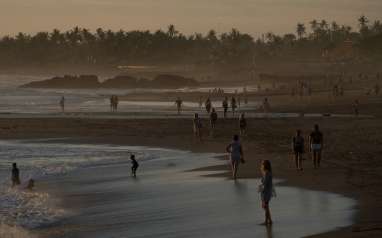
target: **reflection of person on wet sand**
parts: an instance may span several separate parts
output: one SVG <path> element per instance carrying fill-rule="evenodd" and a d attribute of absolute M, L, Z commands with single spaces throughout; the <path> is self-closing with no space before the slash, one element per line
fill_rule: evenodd
<path fill-rule="evenodd" d="M 234 135 L 233 137 L 233 141 L 226 147 L 226 150 L 229 154 L 230 152 L 230 160 L 232 168 L 232 176 L 235 181 L 237 178 L 237 174 L 238 168 L 240 163 L 244 163 L 245 162 L 244 157 L 242 146 L 239 140 L 239 136 L 238 135 Z"/>
<path fill-rule="evenodd" d="M 181 113 L 182 105 L 183 104 L 182 100 L 178 97 L 176 101 L 175 102 L 175 103 L 177 107 L 177 111 L 178 115 Z"/>
<path fill-rule="evenodd" d="M 18 164 L 14 163 L 12 165 L 12 174 L 11 178 L 12 182 L 12 187 L 19 185 L 20 185 L 20 179 L 19 168 L 18 170 L 17 165 Z"/>
<path fill-rule="evenodd" d="M 130 158 L 132 165 L 131 169 L 133 177 L 136 177 L 136 173 L 137 169 L 139 166 L 138 162 L 136 161 L 135 156 L 133 153 L 130 157 Z"/>
<path fill-rule="evenodd" d="M 273 190 L 274 192 L 273 185 L 273 181 L 271 162 L 268 160 L 263 160 L 261 166 L 261 171 L 262 175 L 261 184 L 259 187 L 259 191 L 261 195 L 262 207 L 265 211 L 265 222 L 260 224 L 262 225 L 271 226 L 273 222 L 271 218 L 270 208 L 269 207 L 269 203 L 273 195 Z"/>

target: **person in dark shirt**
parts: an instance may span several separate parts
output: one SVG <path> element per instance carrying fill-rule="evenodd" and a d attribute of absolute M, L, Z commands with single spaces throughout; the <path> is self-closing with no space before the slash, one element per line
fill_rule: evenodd
<path fill-rule="evenodd" d="M 260 224 L 262 225 L 271 226 L 273 222 L 271 216 L 269 204 L 271 199 L 274 195 L 273 181 L 272 170 L 271 162 L 268 160 L 263 160 L 261 164 L 261 173 L 262 175 L 261 184 L 259 188 L 259 191 L 261 195 L 262 207 L 264 209 L 265 213 L 265 222 Z"/>
<path fill-rule="evenodd" d="M 319 127 L 317 124 L 314 126 L 314 130 L 311 133 L 309 139 L 310 150 L 312 153 L 312 157 L 314 165 L 314 168 L 319 168 L 320 166 L 321 157 L 323 146 L 323 134 L 320 132 Z"/>
<path fill-rule="evenodd" d="M 297 130 L 295 135 L 292 140 L 292 149 L 294 153 L 295 157 L 295 162 L 297 171 L 298 170 L 303 170 L 302 165 L 302 155 L 304 152 L 304 139 L 302 135 L 301 134 L 301 130 Z"/>
<path fill-rule="evenodd" d="M 225 119 L 227 117 L 228 105 L 228 99 L 226 96 L 222 103 L 222 106 L 224 110 L 224 115 L 223 113 Z"/>
<path fill-rule="evenodd" d="M 215 127 L 217 119 L 218 119 L 218 115 L 215 110 L 216 109 L 212 108 L 212 113 L 211 111 L 210 118 L 211 132 L 211 136 L 215 135 L 214 134 Z"/>
<path fill-rule="evenodd" d="M 136 173 L 137 169 L 139 166 L 138 162 L 136 161 L 135 156 L 133 153 L 130 157 L 130 158 L 132 165 L 131 169 L 132 173 L 133 176 L 136 177 Z"/>
<path fill-rule="evenodd" d="M 20 185 L 20 180 L 19 169 L 17 168 L 17 164 L 15 163 L 13 163 L 12 168 L 12 178 L 11 176 L 12 183 L 12 187 L 19 185 Z"/>

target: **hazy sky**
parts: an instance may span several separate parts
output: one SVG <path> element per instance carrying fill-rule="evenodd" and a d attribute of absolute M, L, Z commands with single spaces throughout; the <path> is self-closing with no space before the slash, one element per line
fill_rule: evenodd
<path fill-rule="evenodd" d="M 255 36 L 270 31 L 277 33 L 293 32 L 297 21 L 308 22 L 313 18 L 320 19 L 335 20 L 340 23 L 345 23 L 356 27 L 356 18 L 363 14 L 372 19 L 382 19 L 382 0 L 0 0 L 0 35 L 14 34 L 21 31 L 32 33 L 38 31 L 46 31 L 55 28 L 66 30 L 77 25 L 94 30 L 99 27 L 117 30 L 122 29 L 126 30 L 141 29 L 155 30 L 160 28 L 165 29 L 167 25 L 174 24 L 178 30 L 188 34 L 195 32 L 206 32 L 213 27 L 219 32 L 228 30 L 234 27 L 241 31 L 250 33 Z"/>

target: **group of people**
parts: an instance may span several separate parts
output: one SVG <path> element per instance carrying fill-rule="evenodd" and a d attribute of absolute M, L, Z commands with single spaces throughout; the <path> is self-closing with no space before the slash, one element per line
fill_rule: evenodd
<path fill-rule="evenodd" d="M 270 160 L 263 160 L 261 163 L 260 170 L 262 175 L 261 182 L 258 188 L 258 192 L 260 193 L 261 201 L 261 205 L 265 212 L 265 221 L 261 225 L 269 226 L 273 223 L 270 210 L 269 204 L 272 197 L 276 196 L 275 190 L 273 184 L 272 168 Z M 232 177 L 235 181 L 237 178 L 237 176 L 239 165 L 245 163 L 244 154 L 242 145 L 240 141 L 239 135 L 234 135 L 231 143 L 226 146 L 226 152 L 230 155 L 229 157 L 231 165 L 232 171 Z"/>
<path fill-rule="evenodd" d="M 309 137 L 309 145 L 308 143 L 309 150 L 312 154 L 312 159 L 314 168 L 316 169 L 320 167 L 321 157 L 323 146 L 323 135 L 321 131 L 320 132 L 319 127 L 316 123 L 313 130 L 310 134 Z M 294 154 L 295 165 L 297 170 L 303 170 L 302 163 L 303 159 L 303 155 L 305 152 L 305 141 L 301 130 L 297 129 L 296 134 L 292 139 L 292 150 Z"/>
<path fill-rule="evenodd" d="M 114 95 L 113 94 L 110 98 L 110 108 L 111 112 L 116 112 L 118 110 L 119 98 L 118 96 Z"/>

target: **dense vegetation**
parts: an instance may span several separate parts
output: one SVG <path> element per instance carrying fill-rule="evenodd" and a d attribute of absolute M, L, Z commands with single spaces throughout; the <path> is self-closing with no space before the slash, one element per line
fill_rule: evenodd
<path fill-rule="evenodd" d="M 20 33 L 15 36 L 5 36 L 0 39 L 0 66 L 22 66 L 26 65 L 43 66 L 66 64 L 64 65 L 85 65 L 106 66 L 148 64 L 196 64 L 225 66 L 229 65 L 246 66 L 253 64 L 254 58 L 269 59 L 282 59 L 286 58 L 301 59 L 311 58 L 316 59 L 322 58 L 322 52 L 340 47 L 346 41 L 351 41 L 358 54 L 382 57 L 382 25 L 380 21 L 370 22 L 365 16 L 361 16 L 358 20 L 359 25 L 358 29 L 332 22 L 314 20 L 307 24 L 297 23 L 296 33 L 281 35 L 270 33 L 254 38 L 248 34 L 244 34 L 235 29 L 230 32 L 219 35 L 213 30 L 204 35 L 199 33 L 187 36 L 177 31 L 171 24 L 166 31 L 159 30 L 155 32 L 145 31 L 121 31 L 114 32 L 110 30 L 98 29 L 94 33 L 78 27 L 63 33 L 56 29 L 51 32 L 39 32 L 33 35 Z"/>

